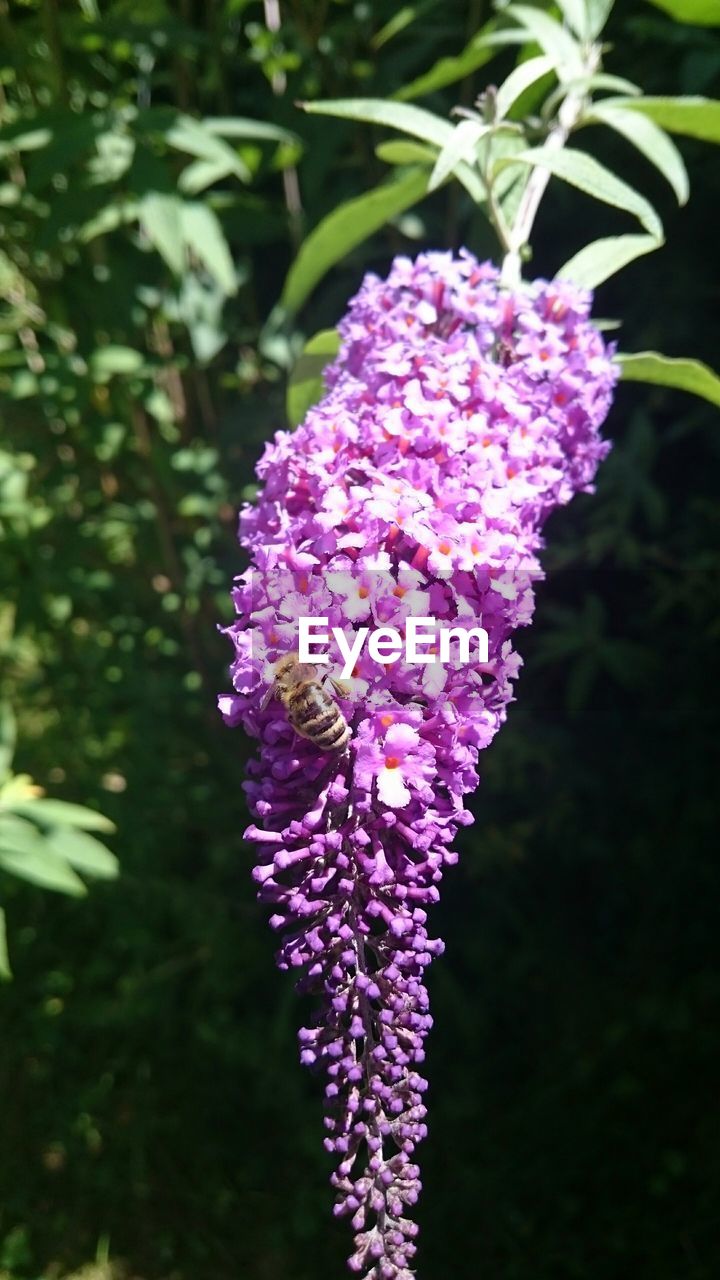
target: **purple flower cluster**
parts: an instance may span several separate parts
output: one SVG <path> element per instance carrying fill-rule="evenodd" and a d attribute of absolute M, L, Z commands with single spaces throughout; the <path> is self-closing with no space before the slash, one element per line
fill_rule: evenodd
<path fill-rule="evenodd" d="M 427 908 L 436 901 L 444 868 L 457 860 L 451 844 L 459 826 L 472 821 L 463 798 L 478 785 L 477 759 L 503 722 L 520 662 L 511 645 L 511 632 L 531 619 L 543 520 L 554 508 L 586 490 L 609 447 L 599 436 L 617 376 L 608 349 L 588 318 L 590 295 L 562 282 L 537 281 L 510 292 L 501 288 L 497 269 L 465 252 L 395 259 L 387 281 L 368 275 L 340 326 L 341 351 L 326 375 L 327 392 L 295 432 L 278 432 L 257 468 L 264 486 L 258 502 L 242 511 L 240 537 L 253 566 L 235 582 L 233 693 L 219 700 L 227 724 L 241 723 L 262 745 L 245 788 L 257 822 L 246 833 L 258 849 L 254 878 L 282 936 L 279 964 L 302 972 L 301 988 L 319 995 L 317 1023 L 300 1031 L 301 1059 L 326 1073 L 327 1149 L 335 1155 L 336 1213 L 350 1215 L 356 1241 L 349 1268 L 373 1280 L 409 1280 L 417 1230 L 409 1215 L 421 1189 L 414 1148 L 425 1135 L 424 1041 L 431 1024 L 423 973 L 443 945 L 427 933 Z M 294 733 L 281 700 L 267 698 L 277 660 L 297 648 L 298 617 L 323 618 L 349 635 L 361 626 L 405 628 L 409 617 L 431 617 L 441 624 L 482 625 L 489 637 L 488 662 L 376 663 L 362 651 L 346 697 L 337 698 L 353 734 L 345 751 L 330 753 Z"/>

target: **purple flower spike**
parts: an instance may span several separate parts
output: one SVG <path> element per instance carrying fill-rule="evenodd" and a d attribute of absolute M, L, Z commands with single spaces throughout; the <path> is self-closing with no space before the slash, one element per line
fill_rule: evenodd
<path fill-rule="evenodd" d="M 280 935 L 279 965 L 300 971 L 300 988 L 319 997 L 316 1024 L 300 1032 L 301 1060 L 326 1075 L 326 1149 L 335 1156 L 336 1214 L 349 1217 L 356 1238 L 349 1269 L 367 1280 L 412 1280 L 417 1228 L 410 1218 L 421 1188 L 415 1149 L 426 1133 L 424 1042 L 431 1025 L 424 971 L 443 946 L 427 933 L 427 908 L 437 900 L 443 870 L 457 860 L 451 845 L 458 827 L 472 822 L 463 798 L 478 785 L 477 759 L 504 720 L 520 663 L 509 638 L 531 620 L 542 525 L 551 511 L 591 484 L 609 445 L 599 437 L 618 373 L 602 338 L 588 320 L 590 294 L 563 282 L 539 282 L 501 291 L 497 269 L 464 252 L 396 259 L 386 282 L 368 275 L 340 326 L 342 347 L 326 376 L 327 393 L 296 431 L 278 433 L 257 468 L 264 491 L 241 515 L 240 538 L 253 564 L 235 583 L 233 693 L 220 698 L 222 715 L 260 739 L 260 754 L 245 785 L 256 822 L 245 834 L 257 847 L 256 884 Z M 330 666 L 317 665 L 313 732 L 297 734 L 274 681 L 277 662 L 298 649 L 299 619 L 324 619 Z M 426 645 L 424 660 L 392 651 L 375 660 L 366 644 L 356 647 L 346 690 L 321 680 L 340 675 L 348 645 L 385 627 L 406 638 L 421 618 L 441 628 L 482 627 L 487 653 Z M 351 733 L 338 751 L 328 745 L 340 715 Z"/>

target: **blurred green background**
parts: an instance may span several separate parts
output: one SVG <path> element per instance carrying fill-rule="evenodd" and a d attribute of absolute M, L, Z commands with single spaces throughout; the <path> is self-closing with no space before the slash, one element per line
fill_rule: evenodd
<path fill-rule="evenodd" d="M 301 115 L 297 98 L 388 95 L 462 49 L 489 14 L 485 3 L 286 0 L 274 32 L 275 6 L 233 0 L 0 0 L 0 697 L 13 705 L 20 730 L 14 764 L 56 797 L 91 805 L 114 820 L 121 876 L 79 902 L 0 876 L 14 980 L 0 987 L 0 1276 L 128 1275 L 153 1280 L 330 1280 L 344 1273 L 347 1228 L 330 1217 L 329 1161 L 322 1151 L 321 1086 L 298 1066 L 295 1033 L 306 1011 L 273 962 L 273 940 L 253 897 L 241 780 L 250 744 L 221 725 L 213 699 L 226 686 L 228 586 L 241 565 L 234 515 L 266 437 L 283 424 L 286 374 L 305 336 L 335 323 L 366 269 L 385 271 L 394 253 L 465 244 L 482 256 L 494 252 L 487 229 L 456 186 L 438 192 L 344 258 L 294 319 L 270 318 L 301 238 L 339 203 L 383 179 L 372 128 Z M 623 385 L 607 427 L 616 444 L 597 489 L 553 518 L 535 626 L 517 639 L 526 663 L 507 725 L 486 756 L 475 815 L 433 921 L 448 947 L 430 976 L 435 1022 L 429 1048 L 431 1131 L 423 1152 L 422 1280 L 626 1280 L 710 1280 L 720 1273 L 718 728 L 715 711 L 720 624 L 717 412 L 688 396 Z M 690 206 L 678 212 L 660 178 L 621 141 L 601 140 L 597 153 L 658 200 L 670 244 L 600 289 L 595 313 L 623 319 L 620 347 L 696 355 L 717 366 L 720 172 L 711 151 L 683 141 L 693 186 Z M 720 94 L 720 30 L 676 26 L 642 0 L 627 0 L 610 20 L 608 68 L 655 92 Z M 582 243 L 622 223 L 621 217 L 553 185 L 538 222 L 532 271 L 549 274 Z M 444 115 L 508 72 L 512 53 L 419 101 Z"/>

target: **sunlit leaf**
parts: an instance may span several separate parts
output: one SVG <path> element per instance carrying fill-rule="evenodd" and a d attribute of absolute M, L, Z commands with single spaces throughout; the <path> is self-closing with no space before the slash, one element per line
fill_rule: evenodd
<path fill-rule="evenodd" d="M 541 147 L 521 152 L 517 159 L 526 163 L 546 168 L 556 176 L 601 201 L 634 214 L 647 231 L 659 241 L 662 237 L 662 224 L 650 203 L 635 190 L 619 179 L 591 156 L 574 149 L 555 150 L 549 147 Z M 503 166 L 509 161 L 500 161 L 498 165 Z"/>
<path fill-rule="evenodd" d="M 681 97 L 647 97 L 607 100 L 603 105 L 627 107 L 650 118 L 662 128 L 672 133 L 693 137 L 709 142 L 720 143 L 720 101 L 697 96 Z"/>
<path fill-rule="evenodd" d="M 720 407 L 720 376 L 703 363 L 694 359 L 668 357 L 652 351 L 631 354 L 617 353 L 614 358 L 620 366 L 622 380 L 645 382 L 685 390 Z"/>
<path fill-rule="evenodd" d="M 438 155 L 437 148 L 419 143 L 401 140 L 391 140 L 378 144 L 375 149 L 376 156 L 386 163 L 396 166 L 418 163 L 426 164 L 430 166 L 434 164 Z"/>
<path fill-rule="evenodd" d="M 9 848 L 0 843 L 0 868 L 20 879 L 38 886 L 75 897 L 83 897 L 88 892 L 81 879 L 63 859 L 55 855 L 43 839 L 22 849 Z"/>
<path fill-rule="evenodd" d="M 338 352 L 340 344 L 340 335 L 336 329 L 318 331 L 306 344 L 289 377 L 286 400 L 286 411 L 289 424 L 292 428 L 302 422 L 309 408 L 320 400 L 324 392 L 323 371 Z"/>
<path fill-rule="evenodd" d="M 115 344 L 110 344 L 93 352 L 89 361 L 91 370 L 94 375 L 131 374 L 142 368 L 145 361 L 142 353 L 132 348 Z"/>
<path fill-rule="evenodd" d="M 2 783 L 9 773 L 15 749 L 16 739 L 16 723 L 12 708 L 9 703 L 3 701 L 0 705 L 0 783 Z"/>
<path fill-rule="evenodd" d="M 304 242 L 287 276 L 279 304 L 287 312 L 296 312 L 328 270 L 354 248 L 393 218 L 419 201 L 427 190 L 427 171 L 411 171 L 386 183 L 363 195 L 342 204 L 320 222 Z"/>
<path fill-rule="evenodd" d="M 586 246 L 565 263 L 556 273 L 558 277 L 570 280 L 583 287 L 594 288 L 615 274 L 635 259 L 659 248 L 662 242 L 652 235 L 622 235 L 600 239 Z"/>
<path fill-rule="evenodd" d="M 408 101 L 431 93 L 462 80 L 491 61 L 503 44 L 524 42 L 523 35 L 515 30 L 498 33 L 496 20 L 490 20 L 471 40 L 459 55 L 441 58 L 427 71 L 393 93 L 393 99 L 400 102 Z"/>
<path fill-rule="evenodd" d="M 115 830 L 114 824 L 106 817 L 81 805 L 54 799 L 39 798 L 28 801 L 12 801 L 12 813 L 23 815 L 45 826 L 66 825 L 73 826 L 86 830 L 94 830 L 110 833 Z"/>
<path fill-rule="evenodd" d="M 400 131 L 427 143 L 432 143 L 441 148 L 447 144 L 454 132 L 454 126 L 433 113 L 416 106 L 383 99 L 368 99 L 359 98 L 304 102 L 299 105 L 309 114 L 325 115 L 376 124 Z"/>
<path fill-rule="evenodd" d="M 602 31 L 606 23 L 614 4 L 614 0 L 585 0 L 588 14 L 588 23 L 587 34 L 589 39 L 594 40 Z"/>
<path fill-rule="evenodd" d="M 415 5 L 406 5 L 400 8 L 393 16 L 372 38 L 371 45 L 376 50 L 382 47 L 412 24 L 416 19 L 436 6 L 439 0 L 425 0 L 426 2 Z"/>
<path fill-rule="evenodd" d="M 77 870 L 93 878 L 109 880 L 117 877 L 119 866 L 117 858 L 98 840 L 85 832 L 67 827 L 50 830 L 45 843 L 53 852 Z"/>
<path fill-rule="evenodd" d="M 413 105 L 379 99 L 348 99 L 301 104 L 305 110 L 313 114 L 324 114 L 383 125 L 400 131 L 441 148 L 450 142 L 454 133 L 454 126 L 432 113 Z M 466 165 L 460 165 L 455 174 L 478 204 L 485 198 L 484 187 L 479 177 Z"/>
<path fill-rule="evenodd" d="M 622 135 L 644 155 L 663 175 L 672 187 L 680 204 L 686 203 L 689 193 L 689 181 L 686 168 L 680 152 L 670 138 L 652 119 L 634 111 L 607 105 L 601 102 L 593 105 L 586 118 L 604 123 Z"/>
<path fill-rule="evenodd" d="M 256 121 L 248 118 L 231 116 L 232 117 L 205 117 L 202 122 L 204 127 L 208 132 L 222 137 L 237 138 L 260 141 L 273 141 L 281 143 L 298 144 L 300 140 L 292 131 L 266 121 Z"/>
<path fill-rule="evenodd" d="M 540 55 L 520 63 L 508 76 L 498 89 L 496 99 L 496 113 L 498 119 L 504 119 L 513 105 L 524 92 L 553 69 L 553 60 L 546 55 Z"/>
<path fill-rule="evenodd" d="M 201 122 L 189 116 L 180 116 L 165 134 L 165 140 L 171 146 L 210 164 L 223 165 L 226 174 L 233 174 L 244 182 L 249 181 L 251 176 L 250 170 L 240 156 L 223 139 Z"/>
<path fill-rule="evenodd" d="M 216 214 L 205 204 L 198 202 L 186 202 L 181 207 L 181 221 L 182 233 L 185 243 L 213 276 L 226 294 L 231 295 L 237 291 L 237 277 L 228 245 Z"/>
<path fill-rule="evenodd" d="M 720 26 L 720 5 L 717 0 L 647 0 L 647 2 L 662 10 L 678 22 L 707 26 Z"/>
<path fill-rule="evenodd" d="M 580 39 L 588 38 L 588 9 L 586 0 L 557 0 L 557 4 L 563 15 L 567 24 L 575 35 Z"/>
<path fill-rule="evenodd" d="M 578 44 L 564 27 L 547 13 L 523 4 L 512 4 L 503 12 L 517 20 L 550 59 L 561 80 L 580 76 L 582 69 L 582 60 Z"/>
<path fill-rule="evenodd" d="M 185 249 L 182 225 L 182 200 L 177 196 L 155 192 L 151 192 L 142 197 L 138 206 L 138 213 L 141 225 L 148 238 L 161 255 L 174 274 L 181 275 L 185 264 Z"/>
<path fill-rule="evenodd" d="M 432 191 L 438 188 L 460 163 L 471 161 L 477 148 L 477 143 L 488 131 L 488 126 L 475 119 L 463 119 L 454 128 L 452 137 L 439 153 L 429 180 L 428 190 Z"/>

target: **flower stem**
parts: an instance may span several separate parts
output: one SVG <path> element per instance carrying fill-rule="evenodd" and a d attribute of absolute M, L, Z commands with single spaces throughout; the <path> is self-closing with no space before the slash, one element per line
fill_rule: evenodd
<path fill-rule="evenodd" d="M 520 282 L 523 251 L 528 244 L 539 206 L 550 178 L 550 170 L 536 165 L 532 172 L 519 205 L 514 224 L 509 239 L 509 245 L 502 264 L 501 283 L 507 287 L 514 287 Z M 567 94 L 559 109 L 556 122 L 545 139 L 544 146 L 545 150 L 558 151 L 563 148 L 582 115 L 588 92 L 580 86 Z M 587 50 L 583 67 L 583 78 L 592 76 L 598 68 L 601 51 L 599 45 L 590 45 Z"/>

